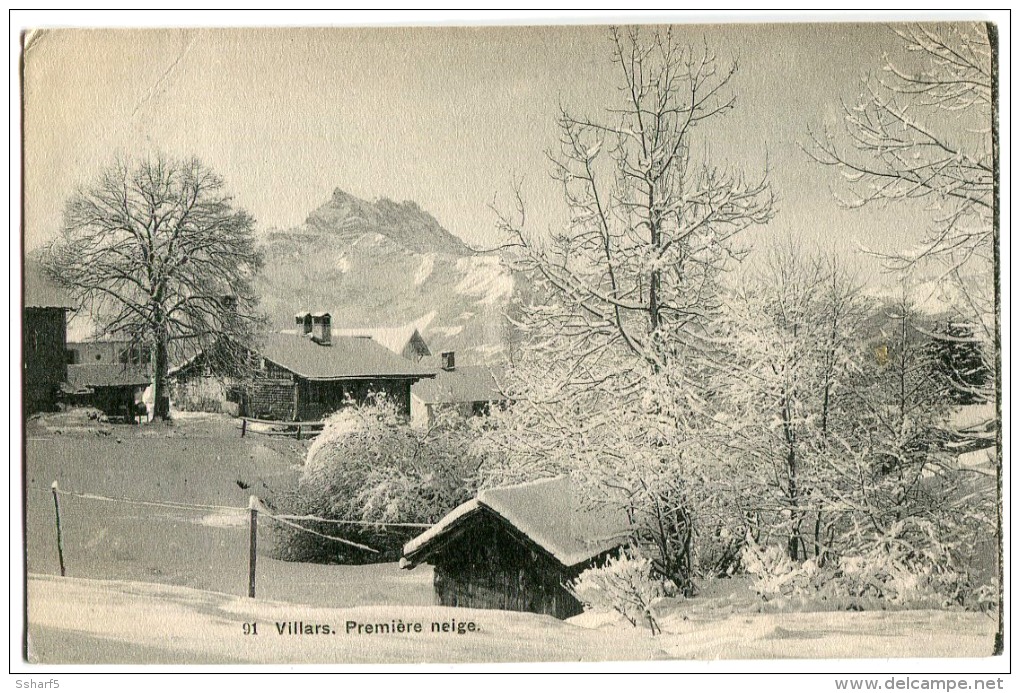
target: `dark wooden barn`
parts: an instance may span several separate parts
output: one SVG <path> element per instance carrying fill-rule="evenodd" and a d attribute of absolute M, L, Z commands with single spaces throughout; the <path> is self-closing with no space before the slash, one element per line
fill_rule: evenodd
<path fill-rule="evenodd" d="M 67 377 L 67 312 L 75 307 L 65 292 L 44 274 L 42 267 L 30 260 L 26 260 L 24 267 L 24 305 L 22 330 L 23 378 L 23 411 L 26 415 L 42 411 L 53 411 L 56 407 L 58 394 Z"/>
<path fill-rule="evenodd" d="M 139 402 L 141 394 L 150 382 L 149 373 L 144 367 L 118 364 L 99 364 L 92 363 L 67 366 L 68 377 L 63 389 L 63 400 L 73 406 L 89 406 L 100 410 L 109 417 L 115 417 L 128 422 L 134 422 L 140 413 Z"/>
<path fill-rule="evenodd" d="M 405 415 L 410 415 L 410 393 L 412 384 L 421 379 L 434 377 L 436 372 L 399 356 L 367 337 L 333 337 L 328 313 L 305 313 L 296 315 L 297 333 L 275 333 L 268 336 L 261 352 L 262 370 L 254 382 L 246 407 L 247 416 L 282 421 L 317 421 L 347 404 L 366 402 L 372 394 L 385 394 Z"/>
<path fill-rule="evenodd" d="M 564 586 L 586 569 L 603 561 L 607 555 L 626 545 L 629 527 L 626 516 L 604 508 L 596 510 L 581 508 L 572 482 L 565 476 L 521 485 L 482 491 L 476 498 L 459 506 L 434 526 L 405 545 L 402 567 L 412 568 L 421 563 L 433 564 L 435 593 L 439 605 L 535 612 L 564 619 L 581 613 L 582 605 Z"/>

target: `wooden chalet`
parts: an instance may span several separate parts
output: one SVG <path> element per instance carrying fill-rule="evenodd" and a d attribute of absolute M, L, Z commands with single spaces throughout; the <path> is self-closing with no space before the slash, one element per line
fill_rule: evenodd
<path fill-rule="evenodd" d="M 139 367 L 149 367 L 151 360 L 151 353 L 148 349 L 129 340 L 84 340 L 80 341 L 67 341 L 67 364 L 72 365 L 82 365 L 95 364 L 99 365 L 118 364 Z"/>
<path fill-rule="evenodd" d="M 604 508 L 590 509 L 581 507 L 572 481 L 565 476 L 515 486 L 484 490 L 474 499 L 460 505 L 434 526 L 405 545 L 401 565 L 410 569 L 423 562 L 434 565 L 434 588 L 439 605 L 535 612 L 564 619 L 582 612 L 582 605 L 564 586 L 587 568 L 599 564 L 610 554 L 628 543 L 629 525 L 625 514 Z"/>
<path fill-rule="evenodd" d="M 297 331 L 290 333 L 274 333 L 269 335 L 261 352 L 262 370 L 255 380 L 245 408 L 249 417 L 282 421 L 317 421 L 347 404 L 365 402 L 374 394 L 385 394 L 406 415 L 410 416 L 410 393 L 412 384 L 421 379 L 435 377 L 435 372 L 397 355 L 368 337 L 333 337 L 329 313 L 299 313 L 296 317 Z"/>

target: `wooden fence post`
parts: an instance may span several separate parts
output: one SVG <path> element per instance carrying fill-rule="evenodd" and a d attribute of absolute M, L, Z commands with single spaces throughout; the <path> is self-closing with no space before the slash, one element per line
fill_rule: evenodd
<path fill-rule="evenodd" d="M 241 436 L 242 438 L 245 437 L 246 432 L 247 420 L 246 418 L 242 417 Z"/>
<path fill-rule="evenodd" d="M 66 576 L 65 566 L 63 553 L 60 506 L 58 495 L 58 483 L 55 479 L 51 486 L 55 509 L 56 525 L 56 531 L 57 545 L 60 573 L 62 577 Z"/>
<path fill-rule="evenodd" d="M 296 438 L 299 442 L 302 438 L 302 426 L 299 424 L 297 428 Z"/>
<path fill-rule="evenodd" d="M 248 594 L 249 598 L 255 598 L 256 572 L 257 538 L 258 506 L 258 497 L 251 495 L 249 501 L 250 524 L 249 559 L 249 583 Z"/>

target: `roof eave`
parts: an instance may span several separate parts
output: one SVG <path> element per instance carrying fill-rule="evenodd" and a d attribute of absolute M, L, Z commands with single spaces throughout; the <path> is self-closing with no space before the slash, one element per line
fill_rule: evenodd
<path fill-rule="evenodd" d="M 303 379 L 313 381 L 334 381 L 357 380 L 417 380 L 435 377 L 435 373 L 397 374 L 372 374 L 350 375 L 326 376 L 314 376 L 303 373 L 283 363 L 268 356 L 262 355 L 265 360 Z"/>
<path fill-rule="evenodd" d="M 451 514 L 463 508 L 463 512 L 443 526 L 443 520 L 441 520 L 421 535 L 412 539 L 402 548 L 401 568 L 412 569 L 446 544 L 451 534 L 461 527 L 467 521 L 489 508 L 476 500 L 472 499 L 462 504 L 452 511 Z M 434 532 L 433 536 L 430 536 L 412 549 L 406 548 L 419 540 L 419 538 L 430 533 Z"/>

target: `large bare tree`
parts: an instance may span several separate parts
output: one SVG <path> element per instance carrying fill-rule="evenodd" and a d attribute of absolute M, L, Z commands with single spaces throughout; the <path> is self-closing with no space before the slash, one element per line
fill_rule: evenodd
<path fill-rule="evenodd" d="M 167 379 L 171 361 L 203 351 L 220 373 L 235 372 L 243 365 L 261 321 L 253 281 L 263 261 L 253 236 L 254 220 L 247 212 L 234 208 L 221 178 L 195 159 L 177 159 L 154 155 L 136 162 L 120 161 L 105 169 L 94 182 L 77 190 L 66 203 L 63 230 L 45 250 L 43 260 L 51 275 L 65 285 L 106 335 L 127 338 L 151 351 L 153 368 L 154 418 L 169 418 Z"/>

